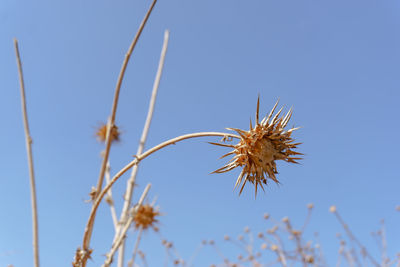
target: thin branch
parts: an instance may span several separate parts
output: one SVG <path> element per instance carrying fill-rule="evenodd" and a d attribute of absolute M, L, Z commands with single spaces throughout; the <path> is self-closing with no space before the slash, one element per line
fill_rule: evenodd
<path fill-rule="evenodd" d="M 39 267 L 39 251 L 38 228 L 38 216 L 36 195 L 36 191 L 34 171 L 32 151 L 32 139 L 30 135 L 27 110 L 26 103 L 24 82 L 23 75 L 22 67 L 17 39 L 14 39 L 14 43 L 19 75 L 20 88 L 21 96 L 21 100 L 23 116 L 25 135 L 28 160 L 29 173 L 30 181 L 31 197 L 32 219 L 33 241 L 34 266 Z"/>
<path fill-rule="evenodd" d="M 107 131 L 106 146 L 104 155 L 102 163 L 98 180 L 96 195 L 98 195 L 101 190 L 104 178 L 106 166 L 108 159 L 111 146 L 111 140 L 110 135 L 111 130 L 115 124 L 115 120 L 120 90 L 124 76 L 129 60 L 142 32 L 145 25 L 157 1 L 158 0 L 153 0 L 153 1 L 144 18 L 126 54 L 121 68 L 116 87 L 114 97 L 110 119 L 109 118 L 110 123 L 108 124 Z"/>
<path fill-rule="evenodd" d="M 107 185 L 103 189 L 99 194 L 92 207 L 87 224 L 85 230 L 83 240 L 82 248 L 78 248 L 76 253 L 75 260 L 73 264 L 74 267 L 80 266 L 82 267 L 86 266 L 87 259 L 90 257 L 91 250 L 89 248 L 91 236 L 92 231 L 94 226 L 94 222 L 97 210 L 105 194 L 122 175 L 139 162 L 155 152 L 165 147 L 176 143 L 186 139 L 209 136 L 218 136 L 226 138 L 228 137 L 241 139 L 240 137 L 234 134 L 225 133 L 217 132 L 199 132 L 201 133 L 196 133 L 184 135 L 168 140 L 148 150 L 142 154 L 135 156 L 135 159 L 129 163 L 117 173 Z"/>
<path fill-rule="evenodd" d="M 139 144 L 136 155 L 142 154 L 148 134 L 152 118 L 156 100 L 156 98 L 160 82 L 168 46 L 169 35 L 169 31 L 167 29 L 164 34 L 164 40 L 157 72 L 154 83 L 147 116 L 145 124 Z M 125 199 L 123 208 L 121 214 L 120 219 L 121 224 L 126 220 L 131 202 L 134 185 L 135 185 L 138 168 L 138 165 L 135 165 L 132 169 L 131 175 L 127 183 L 126 191 L 124 197 Z M 124 240 L 123 243 L 120 247 L 118 257 L 118 267 L 123 267 L 125 242 Z M 120 229 L 117 229 L 117 236 L 119 233 Z"/>
<path fill-rule="evenodd" d="M 344 221 L 341 217 L 337 211 L 333 211 L 334 214 L 344 229 L 350 240 L 355 242 L 360 249 L 361 249 L 362 253 L 365 253 L 365 256 L 370 259 L 371 263 L 376 266 L 378 267 L 381 266 L 377 262 L 370 254 L 367 250 L 361 243 L 353 234 L 346 223 Z"/>
<path fill-rule="evenodd" d="M 135 260 L 137 253 L 140 241 L 141 241 L 141 238 L 143 230 L 142 226 L 141 225 L 139 231 L 135 244 L 134 249 L 131 260 L 129 261 L 127 266 L 129 267 L 133 267 L 134 265 Z"/>
<path fill-rule="evenodd" d="M 114 203 L 112 195 L 112 191 L 110 187 L 110 190 L 107 191 L 106 202 L 109 204 L 110 208 L 111 215 L 113 222 L 115 230 L 117 230 L 119 226 L 118 225 L 118 220 Z M 111 179 L 110 176 L 110 165 L 108 161 L 105 175 L 106 179 L 106 182 L 109 183 Z"/>
<path fill-rule="evenodd" d="M 107 267 L 112 263 L 113 259 L 113 257 L 118 248 L 122 243 L 126 236 L 126 232 L 127 232 L 132 222 L 133 222 L 134 216 L 143 202 L 152 184 L 148 184 L 144 190 L 141 197 L 138 202 L 138 203 L 133 210 L 132 213 L 127 222 L 124 226 L 122 231 L 119 237 L 113 242 L 111 251 L 107 254 L 107 258 L 104 264 L 103 263 L 103 267 Z"/>

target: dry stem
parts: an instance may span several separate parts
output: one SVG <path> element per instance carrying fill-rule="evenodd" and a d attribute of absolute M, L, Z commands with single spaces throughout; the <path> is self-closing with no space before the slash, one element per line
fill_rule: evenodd
<path fill-rule="evenodd" d="M 136 155 L 142 154 L 148 134 L 153 114 L 157 94 L 160 82 L 164 64 L 166 54 L 168 46 L 169 35 L 169 31 L 167 29 L 164 34 L 164 40 L 163 44 L 159 63 L 153 87 L 147 116 L 145 124 L 139 144 Z M 131 202 L 133 190 L 135 183 L 138 169 L 138 165 L 135 165 L 132 169 L 131 175 L 127 183 L 126 191 L 124 197 L 125 200 L 124 203 L 120 218 L 120 222 L 122 223 L 126 220 Z M 124 248 L 125 240 L 120 247 L 118 257 L 118 266 L 121 267 L 123 266 L 124 258 Z M 120 229 L 119 227 L 116 232 L 116 235 L 119 235 Z"/>
<path fill-rule="evenodd" d="M 135 47 L 140 36 L 147 21 L 157 1 L 158 0 L 153 0 L 153 1 L 142 22 L 125 56 L 124 62 L 123 62 L 117 82 L 111 114 L 110 121 L 107 128 L 106 141 L 106 147 L 101 167 L 97 186 L 96 195 L 97 197 L 101 190 L 104 178 L 105 171 L 106 167 L 106 163 L 107 163 L 111 145 L 111 141 L 110 134 L 111 130 L 115 124 L 115 120 L 120 90 L 121 86 L 128 63 L 131 55 Z"/>
<path fill-rule="evenodd" d="M 112 191 L 111 189 L 107 191 L 107 194 L 106 201 L 109 205 L 112 218 L 115 230 L 117 230 L 119 226 L 118 225 L 118 220 L 114 203 L 112 195 Z M 105 172 L 106 182 L 109 183 L 111 179 L 110 176 L 110 164 L 111 163 L 107 162 L 106 173 Z"/>
<path fill-rule="evenodd" d="M 142 160 L 157 151 L 169 145 L 174 144 L 183 140 L 193 138 L 209 136 L 218 136 L 226 138 L 228 137 L 241 139 L 240 137 L 234 134 L 225 133 L 217 132 L 202 132 L 198 133 L 194 133 L 180 136 L 166 141 L 148 150 L 142 154 L 135 156 L 135 159 L 129 163 L 117 173 L 107 185 L 103 189 L 99 194 L 92 207 L 84 234 L 82 248 L 77 250 L 77 254 L 75 259 L 74 266 L 79 266 L 83 267 L 86 266 L 86 262 L 91 252 L 89 248 L 92 229 L 93 231 L 94 222 L 97 210 L 100 204 L 102 199 L 106 193 L 121 176 L 127 171 Z"/>
<path fill-rule="evenodd" d="M 27 112 L 26 103 L 24 83 L 22 67 L 19 51 L 18 43 L 17 39 L 14 39 L 14 43 L 19 75 L 20 88 L 21 96 L 21 100 L 23 116 L 25 135 L 28 160 L 29 174 L 30 180 L 31 198 L 32 218 L 33 238 L 34 266 L 39 267 L 39 252 L 38 229 L 38 217 L 36 195 L 36 191 L 34 171 L 32 151 L 32 139 L 30 135 L 28 120 L 28 116 Z"/>
<path fill-rule="evenodd" d="M 364 254 L 365 252 L 365 256 L 368 258 L 369 258 L 373 265 L 377 266 L 378 267 L 380 266 L 377 262 L 370 254 L 357 238 L 355 237 L 351 231 L 348 226 L 341 217 L 337 211 L 333 211 L 334 214 L 342 226 L 345 230 L 346 233 L 352 242 L 353 240 L 359 247 Z"/>
<path fill-rule="evenodd" d="M 123 228 L 120 235 L 117 239 L 114 240 L 111 251 L 107 254 L 107 258 L 104 264 L 103 263 L 103 267 L 107 267 L 112 263 L 113 259 L 113 257 L 118 248 L 122 243 L 126 236 L 126 232 L 127 232 L 132 222 L 133 222 L 134 216 L 143 202 L 151 186 L 151 184 L 147 184 L 147 185 L 143 192 L 141 197 L 138 202 L 138 203 L 133 210 L 131 215 L 126 223 Z"/>
<path fill-rule="evenodd" d="M 143 228 L 144 227 L 140 226 L 137 238 L 135 244 L 131 260 L 129 261 L 127 266 L 129 267 L 133 267 L 134 265 L 135 260 L 137 253 L 140 241 L 141 241 L 142 231 L 143 233 Z"/>

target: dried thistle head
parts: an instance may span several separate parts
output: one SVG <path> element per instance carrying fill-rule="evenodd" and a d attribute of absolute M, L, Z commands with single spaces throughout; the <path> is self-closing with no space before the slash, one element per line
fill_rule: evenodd
<path fill-rule="evenodd" d="M 155 228 L 155 224 L 159 221 L 155 218 L 161 214 L 150 204 L 146 204 L 140 206 L 137 211 L 134 215 L 134 219 L 135 228 L 137 228 L 141 227 L 142 229 L 146 229 L 149 227 Z"/>
<path fill-rule="evenodd" d="M 106 141 L 107 129 L 107 124 L 101 124 L 98 128 L 96 132 L 97 140 L 100 142 L 104 142 Z M 113 126 L 112 126 L 110 134 L 111 142 L 115 142 L 114 141 L 118 142 L 120 139 L 120 132 L 117 126 L 115 125 Z"/>
<path fill-rule="evenodd" d="M 235 187 L 242 184 L 239 194 L 240 195 L 247 181 L 255 185 L 255 195 L 259 184 L 264 191 L 263 184 L 267 184 L 267 178 L 272 179 L 274 182 L 279 183 L 276 177 L 277 171 L 276 160 L 283 160 L 292 163 L 298 163 L 297 160 L 302 159 L 295 156 L 303 154 L 293 151 L 301 143 L 294 143 L 294 139 L 291 136 L 292 132 L 299 128 L 292 128 L 288 130 L 284 129 L 287 125 L 292 115 L 292 109 L 283 117 L 279 117 L 282 111 L 282 108 L 273 116 L 278 103 L 277 101 L 269 115 L 259 122 L 259 98 L 257 102 L 256 119 L 256 125 L 253 127 L 250 119 L 250 128 L 248 132 L 240 129 L 228 128 L 226 129 L 236 131 L 240 136 L 240 140 L 238 144 L 232 145 L 213 143 L 212 144 L 233 148 L 234 150 L 220 157 L 222 158 L 233 154 L 233 158 L 224 166 L 213 172 L 218 173 L 223 173 L 231 170 L 239 166 L 243 168 L 236 182 Z"/>

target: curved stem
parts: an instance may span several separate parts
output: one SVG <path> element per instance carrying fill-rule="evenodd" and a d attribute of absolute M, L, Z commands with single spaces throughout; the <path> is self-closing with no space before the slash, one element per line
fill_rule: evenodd
<path fill-rule="evenodd" d="M 167 50 L 168 46 L 169 35 L 169 31 L 167 29 L 164 34 L 164 39 L 160 59 L 156 76 L 154 83 L 147 116 L 145 124 L 136 154 L 138 155 L 142 154 L 144 149 L 153 115 L 153 113 L 155 106 L 156 98 L 160 82 L 164 64 Z M 132 169 L 131 174 L 126 187 L 126 191 L 124 195 L 124 203 L 122 211 L 120 217 L 120 221 L 123 225 L 128 215 L 129 208 L 131 204 L 132 196 L 138 170 L 138 165 L 135 165 Z M 119 249 L 118 258 L 118 267 L 123 267 L 125 247 L 125 239 Z M 115 236 L 119 235 L 121 230 L 121 226 L 116 228 Z"/>
<path fill-rule="evenodd" d="M 145 25 L 157 1 L 158 0 L 153 0 L 153 1 L 142 22 L 125 56 L 124 62 L 123 62 L 117 82 L 116 88 L 115 90 L 114 97 L 111 114 L 108 125 L 107 129 L 106 140 L 106 147 L 102 163 L 98 180 L 97 189 L 94 199 L 96 199 L 102 187 L 107 162 L 111 146 L 111 141 L 110 134 L 111 130 L 115 124 L 115 120 L 120 90 L 124 76 L 129 60 L 142 32 Z"/>
<path fill-rule="evenodd" d="M 142 204 L 145 198 L 146 197 L 151 186 L 151 184 L 148 184 L 144 190 L 141 197 L 138 202 L 136 206 L 131 211 L 131 215 L 130 217 L 124 226 L 119 237 L 113 242 L 111 250 L 107 255 L 107 258 L 105 262 L 102 266 L 103 267 L 109 267 L 113 260 L 113 257 L 115 253 L 126 237 L 126 233 L 128 230 L 134 219 L 135 215 Z M 140 233 L 142 229 L 143 228 L 141 228 Z"/>
<path fill-rule="evenodd" d="M 106 193 L 121 176 L 127 171 L 142 160 L 149 156 L 155 152 L 169 145 L 174 144 L 183 140 L 200 137 L 211 136 L 229 137 L 234 138 L 241 139 L 238 135 L 226 133 L 218 132 L 198 132 L 200 133 L 195 133 L 183 135 L 166 141 L 148 150 L 142 154 L 135 156 L 135 159 L 130 162 L 115 175 L 110 182 L 103 189 L 99 194 L 94 203 L 91 210 L 85 231 L 83 239 L 82 251 L 78 249 L 80 253 L 82 253 L 85 255 L 90 254 L 89 246 L 91 237 L 91 234 L 94 224 L 96 213 L 101 201 Z M 84 256 L 86 257 L 80 258 L 82 262 L 81 266 L 85 266 L 88 257 Z M 79 263 L 74 263 L 78 266 L 79 266 Z"/>

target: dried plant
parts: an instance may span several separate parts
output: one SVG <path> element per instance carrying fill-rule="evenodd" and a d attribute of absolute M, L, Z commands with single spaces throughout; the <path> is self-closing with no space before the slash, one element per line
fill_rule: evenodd
<path fill-rule="evenodd" d="M 240 129 L 228 128 L 228 130 L 236 131 L 240 136 L 240 140 L 238 144 L 234 145 L 230 145 L 215 143 L 211 144 L 233 148 L 234 150 L 222 156 L 222 158 L 230 155 L 234 155 L 230 162 L 224 166 L 213 172 L 217 173 L 221 173 L 229 171 L 237 167 L 244 167 L 236 180 L 235 189 L 238 185 L 242 184 L 239 194 L 241 194 L 246 183 L 248 181 L 255 185 L 255 194 L 257 194 L 258 184 L 264 190 L 263 184 L 267 184 L 267 178 L 271 178 L 274 182 L 279 183 L 275 174 L 278 174 L 275 160 L 283 160 L 291 163 L 295 163 L 302 158 L 292 156 L 297 155 L 302 155 L 301 153 L 293 151 L 300 143 L 294 143 L 294 139 L 291 136 L 292 132 L 299 128 L 292 128 L 288 130 L 284 129 L 287 125 L 292 115 L 292 109 L 289 110 L 285 117 L 279 117 L 283 109 L 279 110 L 276 115 L 272 118 L 278 102 L 275 105 L 269 114 L 259 123 L 259 98 L 257 102 L 256 119 L 256 124 L 254 129 L 250 120 L 250 130 L 246 131 Z"/>
<path fill-rule="evenodd" d="M 160 214 L 152 205 L 148 204 L 140 206 L 133 218 L 135 226 L 137 229 L 142 228 L 143 230 L 150 228 L 148 227 L 155 228 L 155 224 L 159 221 L 156 219 Z"/>
<path fill-rule="evenodd" d="M 98 128 L 96 132 L 96 135 L 99 142 L 105 142 L 107 138 L 107 132 L 108 134 L 107 128 L 107 124 L 101 124 Z M 120 132 L 117 126 L 115 125 L 113 125 L 110 132 L 110 138 L 111 142 L 116 142 L 120 141 Z"/>
<path fill-rule="evenodd" d="M 128 229 L 135 228 L 136 240 L 131 259 L 127 266 L 134 266 L 136 254 L 140 256 L 144 265 L 147 266 L 145 255 L 139 248 L 143 230 L 151 228 L 159 234 L 157 224 L 160 213 L 153 205 L 143 204 L 152 184 L 147 185 L 137 202 L 132 201 L 138 166 L 140 162 L 159 150 L 187 139 L 203 137 L 222 137 L 221 143 L 210 142 L 211 144 L 234 149 L 221 157 L 234 156 L 227 164 L 213 172 L 224 173 L 241 166 L 242 168 L 234 187 L 240 186 L 239 196 L 248 182 L 254 184 L 256 196 L 259 185 L 263 190 L 269 179 L 279 184 L 276 160 L 281 160 L 290 163 L 299 163 L 302 153 L 295 151 L 300 144 L 292 137 L 292 133 L 299 128 L 285 129 L 292 116 L 292 108 L 282 117 L 282 108 L 275 114 L 278 101 L 267 116 L 259 121 L 260 97 L 257 101 L 255 125 L 250 121 L 249 131 L 233 128 L 226 128 L 238 134 L 219 132 L 201 132 L 182 135 L 168 140 L 145 151 L 144 148 L 153 114 L 156 96 L 161 77 L 168 44 L 169 32 L 165 32 L 164 41 L 146 121 L 137 151 L 133 160 L 111 177 L 109 158 L 111 144 L 120 140 L 120 132 L 115 123 L 120 90 L 129 60 L 157 0 L 153 0 L 125 56 L 117 82 L 110 116 L 107 123 L 100 126 L 96 133 L 98 140 L 105 143 L 105 150 L 101 154 L 103 158 L 97 183 L 91 193 L 92 206 L 83 236 L 82 245 L 77 248 L 72 266 L 77 267 L 85 267 L 93 251 L 90 245 L 98 208 L 104 198 L 109 205 L 115 230 L 115 235 L 103 266 L 108 267 L 113 263 L 114 255 L 118 252 L 118 267 L 124 267 L 124 243 L 128 234 Z M 320 243 L 314 240 L 306 240 L 304 233 L 311 216 L 314 205 L 309 203 L 307 216 L 302 227 L 295 227 L 287 216 L 277 223 L 266 213 L 263 218 L 274 223 L 267 230 L 254 235 L 248 226 L 236 240 L 227 235 L 223 239 L 241 250 L 234 261 L 225 256 L 214 240 L 202 242 L 200 248 L 210 245 L 221 258 L 222 263 L 210 266 L 251 266 L 255 267 L 276 265 L 287 266 L 326 266 Z M 367 250 L 355 236 L 339 214 L 336 207 L 332 206 L 330 210 L 342 225 L 350 242 L 350 245 L 339 235 L 340 244 L 338 266 L 344 261 L 352 265 L 361 265 L 360 258 L 375 266 L 387 267 L 396 264 L 400 267 L 400 258 L 389 257 L 386 250 L 387 246 L 384 224 L 374 236 L 380 240 L 382 251 L 381 263 L 373 258 Z M 38 223 L 37 218 L 36 195 L 31 146 L 32 140 L 29 132 L 22 69 L 17 40 L 15 46 L 20 81 L 22 105 L 27 147 L 31 186 L 34 262 L 35 267 L 39 267 Z M 111 188 L 132 167 L 132 172 L 126 186 L 122 211 L 118 219 Z M 162 238 L 162 245 L 166 248 L 167 262 L 171 261 L 176 266 L 190 266 L 195 257 L 186 262 L 179 254 L 173 243 Z M 231 141 L 235 139 L 239 141 L 235 144 L 226 144 L 227 140 Z M 103 186 L 104 176 L 108 182 Z M 290 240 L 287 244 L 286 237 Z"/>

